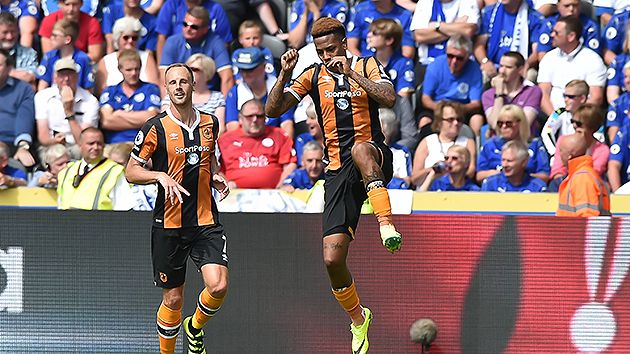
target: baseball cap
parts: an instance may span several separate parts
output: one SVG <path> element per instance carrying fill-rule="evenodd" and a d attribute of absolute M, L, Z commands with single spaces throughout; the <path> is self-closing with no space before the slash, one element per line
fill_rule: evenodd
<path fill-rule="evenodd" d="M 54 65 L 54 71 L 57 72 L 61 70 L 67 69 L 72 70 L 76 72 L 78 72 L 76 62 L 70 57 L 65 57 L 57 60 Z"/>
<path fill-rule="evenodd" d="M 233 61 L 234 66 L 242 70 L 249 70 L 253 69 L 265 61 L 264 55 L 260 49 L 256 47 L 249 47 L 247 48 L 242 48 L 238 49 L 234 52 Z"/>

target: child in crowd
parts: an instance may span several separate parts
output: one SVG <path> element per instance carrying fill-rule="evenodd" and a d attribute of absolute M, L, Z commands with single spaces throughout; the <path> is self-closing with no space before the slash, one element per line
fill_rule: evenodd
<path fill-rule="evenodd" d="M 90 59 L 86 53 L 80 50 L 75 47 L 75 42 L 79 34 L 79 24 L 73 20 L 63 19 L 54 24 L 52 34 L 50 38 L 53 49 L 43 55 L 41 63 L 37 69 L 36 75 L 39 80 L 38 87 L 38 92 L 48 87 L 52 84 L 54 71 L 53 69 L 55 62 L 61 58 L 70 57 L 74 60 L 78 67 L 78 85 L 85 89 L 91 89 L 94 85 L 94 76 L 92 70 L 92 64 Z"/>
<path fill-rule="evenodd" d="M 258 22 L 251 20 L 244 20 L 239 27 L 239 31 L 238 42 L 242 48 L 257 47 L 263 52 L 266 63 L 265 72 L 269 75 L 277 76 L 274 65 L 274 59 L 272 53 L 268 48 L 262 47 L 263 31 L 262 27 Z M 234 77 L 237 83 L 241 81 L 241 76 L 237 67 L 233 65 Z M 232 57 L 232 62 L 236 62 L 236 53 L 234 53 Z"/>

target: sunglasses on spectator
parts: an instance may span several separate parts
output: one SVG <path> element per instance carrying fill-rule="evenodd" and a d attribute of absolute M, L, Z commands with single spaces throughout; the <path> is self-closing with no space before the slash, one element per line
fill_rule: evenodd
<path fill-rule="evenodd" d="M 450 160 L 454 161 L 454 162 L 459 160 L 459 157 L 457 156 L 447 156 L 449 155 L 445 156 L 445 161 L 449 161 Z"/>
<path fill-rule="evenodd" d="M 449 60 L 456 59 L 457 61 L 461 61 L 465 60 L 466 57 L 464 56 L 458 56 L 454 54 L 451 54 L 447 53 L 447 57 Z"/>
<path fill-rule="evenodd" d="M 579 128 L 583 126 L 583 122 L 572 119 L 570 120 L 571 124 L 572 124 Z"/>
<path fill-rule="evenodd" d="M 194 72 L 200 72 L 201 70 L 200 68 L 194 67 L 190 67 L 190 69 Z"/>
<path fill-rule="evenodd" d="M 519 121 L 504 121 L 498 120 L 497 123 L 497 127 L 500 128 L 504 127 L 509 128 L 515 127 L 513 126 Z"/>
<path fill-rule="evenodd" d="M 128 40 L 137 41 L 139 37 L 134 35 L 123 35 L 122 38 L 124 41 L 130 41 Z"/>
<path fill-rule="evenodd" d="M 567 94 L 563 94 L 563 97 L 569 99 L 574 99 L 578 97 L 582 96 L 584 95 L 577 95 Z"/>
<path fill-rule="evenodd" d="M 183 27 L 189 27 L 193 30 L 197 30 L 200 29 L 200 26 L 192 23 L 189 23 L 185 21 L 183 22 L 182 23 Z"/>
<path fill-rule="evenodd" d="M 457 117 L 450 117 L 448 118 L 443 118 L 443 121 L 450 123 L 454 123 L 455 121 L 460 122 L 462 121 Z"/>

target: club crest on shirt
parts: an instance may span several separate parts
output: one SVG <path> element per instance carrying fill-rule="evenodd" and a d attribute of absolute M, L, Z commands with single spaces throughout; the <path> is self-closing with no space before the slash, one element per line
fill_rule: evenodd
<path fill-rule="evenodd" d="M 143 101 L 144 101 L 145 97 L 144 93 L 141 92 L 137 94 L 134 97 L 134 101 L 139 102 L 139 103 Z"/>
<path fill-rule="evenodd" d="M 266 139 L 263 139 L 261 143 L 262 143 L 263 146 L 268 148 L 273 146 L 274 144 L 274 143 L 273 139 L 269 138 L 264 138 Z"/>
<path fill-rule="evenodd" d="M 188 164 L 193 165 L 197 164 L 199 161 L 199 155 L 196 153 L 191 153 L 187 156 L 187 160 Z"/>
<path fill-rule="evenodd" d="M 349 107 L 349 103 L 345 98 L 341 98 L 336 101 L 336 105 L 339 109 L 344 110 L 348 108 Z"/>
<path fill-rule="evenodd" d="M 207 139 L 210 139 L 211 137 L 211 132 L 209 127 L 205 127 L 202 131 L 203 136 Z"/>

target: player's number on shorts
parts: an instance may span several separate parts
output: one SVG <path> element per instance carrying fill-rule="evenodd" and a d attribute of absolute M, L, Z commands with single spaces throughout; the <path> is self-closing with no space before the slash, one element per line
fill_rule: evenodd
<path fill-rule="evenodd" d="M 222 238 L 224 242 L 224 245 L 222 251 L 222 256 L 223 260 L 227 262 L 227 240 L 225 235 L 222 235 Z"/>

